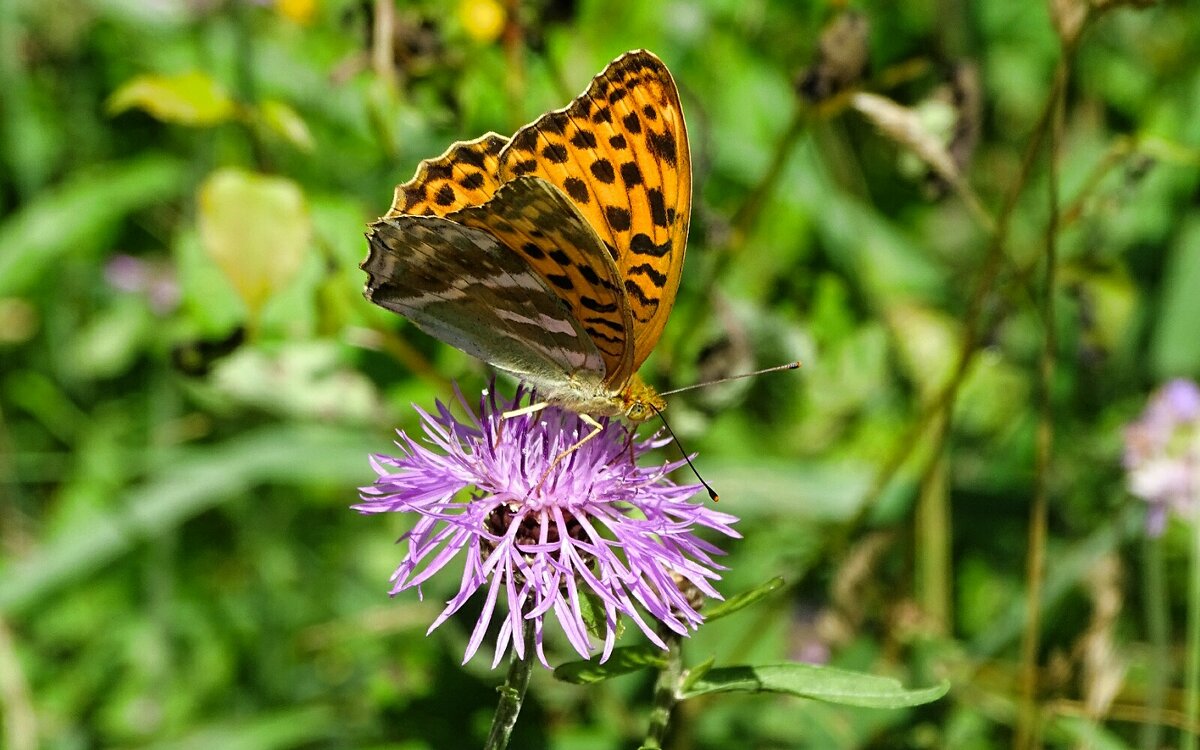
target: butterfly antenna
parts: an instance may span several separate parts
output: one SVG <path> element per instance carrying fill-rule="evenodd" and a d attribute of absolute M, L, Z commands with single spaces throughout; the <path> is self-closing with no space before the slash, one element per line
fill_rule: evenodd
<path fill-rule="evenodd" d="M 794 370 L 801 367 L 801 362 L 797 361 L 793 361 L 785 364 L 750 372 L 687 386 L 669 391 L 659 393 L 660 396 L 666 396 L 675 394 L 686 391 L 756 376 L 773 372 L 788 370 Z"/>
<path fill-rule="evenodd" d="M 650 404 L 647 404 L 661 420 L 675 444 L 678 445 L 687 464 L 700 483 L 704 486 L 713 502 L 719 502 L 719 494 L 701 476 L 685 450 L 664 417 L 661 411 Z"/>

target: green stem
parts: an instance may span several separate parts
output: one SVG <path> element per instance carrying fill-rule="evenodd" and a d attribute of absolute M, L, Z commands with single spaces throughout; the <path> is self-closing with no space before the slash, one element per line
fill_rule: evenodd
<path fill-rule="evenodd" d="M 1170 671 L 1168 618 L 1167 613 L 1167 593 L 1165 583 L 1165 564 L 1161 540 L 1147 536 L 1144 543 L 1144 572 L 1143 587 L 1145 599 L 1148 637 L 1151 645 L 1145 703 L 1148 719 L 1141 729 L 1141 750 L 1157 750 L 1161 745 L 1162 716 Z"/>
<path fill-rule="evenodd" d="M 1017 179 L 1009 188 L 997 218 L 982 264 L 982 268 L 968 299 L 958 350 L 959 356 L 956 368 L 938 393 L 930 399 L 918 417 L 905 432 L 874 477 L 871 486 L 851 521 L 829 537 L 825 548 L 831 550 L 844 549 L 870 517 L 877 503 L 916 447 L 924 444 L 918 439 L 942 413 L 952 414 L 959 389 L 983 340 L 988 318 L 989 301 L 993 299 L 1004 260 L 1010 225 L 1020 198 L 1029 182 L 1044 141 L 1052 124 L 1060 92 L 1057 86 L 1052 86 L 1022 156 Z"/>
<path fill-rule="evenodd" d="M 929 619 L 938 634 L 953 633 L 951 593 L 952 560 L 951 555 L 951 512 L 948 488 L 948 461 L 946 443 L 949 415 L 944 412 L 935 423 L 931 444 L 934 455 L 923 477 L 915 511 L 914 526 L 917 599 L 925 616 Z"/>
<path fill-rule="evenodd" d="M 1181 741 L 1181 750 L 1196 750 L 1200 737 L 1200 668 L 1200 521 L 1196 521 L 1192 527 L 1193 546 L 1190 568 L 1190 583 L 1188 593 L 1188 616 L 1187 620 L 1188 634 L 1188 649 L 1185 685 L 1185 702 L 1186 724 Z"/>
<path fill-rule="evenodd" d="M 1015 748 L 1030 748 L 1038 744 L 1039 724 L 1036 705 L 1042 586 L 1044 581 L 1047 523 L 1054 439 L 1053 402 L 1053 381 L 1056 364 L 1057 337 L 1056 332 L 1055 299 L 1057 279 L 1057 245 L 1060 211 L 1058 186 L 1059 174 L 1059 152 L 1065 120 L 1065 96 L 1070 70 L 1070 50 L 1065 48 L 1056 72 L 1054 89 L 1058 94 L 1054 101 L 1048 135 L 1048 220 L 1046 230 L 1045 274 L 1039 301 L 1045 332 L 1038 370 L 1039 403 L 1035 450 L 1034 496 L 1030 512 L 1026 562 L 1028 607 L 1026 625 L 1021 650 L 1021 710 L 1018 717 Z"/>
<path fill-rule="evenodd" d="M 662 743 L 666 736 L 672 712 L 678 700 L 678 692 L 683 670 L 682 650 L 680 636 L 663 628 L 660 632 L 668 646 L 667 663 L 659 673 L 655 686 L 650 721 L 646 738 L 640 750 L 656 750 L 663 747 Z"/>
<path fill-rule="evenodd" d="M 500 698 L 484 750 L 503 750 L 507 747 L 512 730 L 518 718 L 529 683 L 534 662 L 533 652 L 534 644 L 534 628 L 532 620 L 522 618 L 522 633 L 513 635 L 521 638 L 524 645 L 524 658 L 518 657 L 515 643 L 504 685 L 499 688 Z"/>

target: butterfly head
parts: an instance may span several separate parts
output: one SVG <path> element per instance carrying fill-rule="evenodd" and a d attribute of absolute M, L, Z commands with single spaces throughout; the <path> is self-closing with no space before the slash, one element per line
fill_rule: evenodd
<path fill-rule="evenodd" d="M 666 408 L 666 402 L 654 389 L 643 381 L 635 374 L 617 397 L 622 412 L 631 422 L 638 423 L 648 420 Z"/>

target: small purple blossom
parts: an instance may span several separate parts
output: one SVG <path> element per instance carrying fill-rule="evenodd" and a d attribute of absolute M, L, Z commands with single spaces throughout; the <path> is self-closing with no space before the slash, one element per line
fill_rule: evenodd
<path fill-rule="evenodd" d="M 144 295 L 153 311 L 159 315 L 165 315 L 173 311 L 178 305 L 180 297 L 180 289 L 171 269 L 165 265 L 146 261 L 126 254 L 118 254 L 109 260 L 104 269 L 105 279 L 111 287 L 121 292 Z"/>
<path fill-rule="evenodd" d="M 1124 464 L 1127 471 L 1130 491 L 1150 504 L 1147 530 L 1154 537 L 1164 530 L 1168 510 L 1186 518 L 1194 518 L 1200 498 L 1200 387 L 1190 380 L 1176 379 L 1167 383 L 1154 393 L 1141 417 L 1126 427 Z"/>
<path fill-rule="evenodd" d="M 543 648 L 544 619 L 552 612 L 575 650 L 586 659 L 593 651 L 584 609 L 594 612 L 593 626 L 603 620 L 602 662 L 608 658 L 615 644 L 618 616 L 625 615 L 656 645 L 667 648 L 644 613 L 682 636 L 697 628 L 703 619 L 684 592 L 690 588 L 712 598 L 722 598 L 711 583 L 724 568 L 713 561 L 722 550 L 697 536 L 699 526 L 736 538 L 735 517 L 689 501 L 701 485 L 677 485 L 666 476 L 683 461 L 642 468 L 635 459 L 669 441 L 652 438 L 639 441 L 629 427 L 616 420 L 601 420 L 602 432 L 556 463 L 561 453 L 594 430 L 577 415 L 557 407 L 506 418 L 501 415 L 519 406 L 524 394 L 520 388 L 512 402 L 499 401 L 491 388 L 480 398 L 479 415 L 460 421 L 439 401 L 436 415 L 419 409 L 425 440 L 417 440 L 400 431 L 401 457 L 375 455 L 371 463 L 379 476 L 373 485 L 361 489 L 363 503 L 353 507 L 363 513 L 397 511 L 419 514 L 415 527 L 400 539 L 407 542 L 407 555 L 392 577 L 392 595 L 424 583 L 462 553 L 465 559 L 460 589 L 428 629 L 432 632 L 479 592 L 485 600 L 469 641 L 463 663 L 477 653 L 501 596 L 508 607 L 499 628 L 493 667 L 500 662 L 511 640 L 518 658 L 525 658 L 521 619 L 532 621 L 537 658 L 548 667 Z M 461 393 L 457 394 L 465 411 L 471 411 Z"/>

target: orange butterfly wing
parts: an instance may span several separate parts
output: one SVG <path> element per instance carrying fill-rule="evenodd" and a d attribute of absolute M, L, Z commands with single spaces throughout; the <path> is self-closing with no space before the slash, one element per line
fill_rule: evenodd
<path fill-rule="evenodd" d="M 686 130 L 677 89 L 667 67 L 652 53 L 641 50 L 621 55 L 593 80 L 588 90 L 563 109 L 550 112 L 518 131 L 498 155 L 501 183 L 526 175 L 541 177 L 561 189 L 587 221 L 614 260 L 632 322 L 632 358 L 608 373 L 604 383 L 615 390 L 622 390 L 658 342 L 675 299 L 685 253 L 691 206 L 691 166 Z"/>

